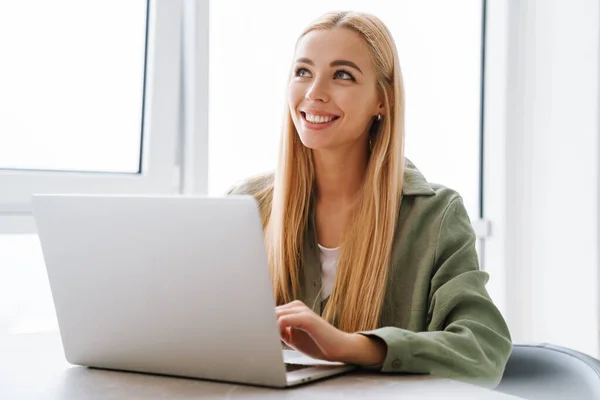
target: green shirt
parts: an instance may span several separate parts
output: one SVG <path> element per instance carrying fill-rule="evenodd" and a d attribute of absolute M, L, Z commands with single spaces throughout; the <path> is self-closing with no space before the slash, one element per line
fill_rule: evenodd
<path fill-rule="evenodd" d="M 408 159 L 406 163 L 402 198 L 392 253 L 392 260 L 378 329 L 359 333 L 380 338 L 388 346 L 384 363 L 375 368 L 383 372 L 422 373 L 467 381 L 493 387 L 499 383 L 512 348 L 511 337 L 504 319 L 490 298 L 485 287 L 490 275 L 480 270 L 476 248 L 476 237 L 461 197 L 454 191 L 441 185 L 429 183 Z M 321 269 L 314 222 L 312 212 L 306 227 L 306 238 L 303 251 L 300 281 L 301 293 L 300 299 L 321 316 L 324 304 L 318 298 L 321 285 Z M 253 194 L 273 181 L 273 174 L 242 182 L 231 190 L 230 194 Z"/>

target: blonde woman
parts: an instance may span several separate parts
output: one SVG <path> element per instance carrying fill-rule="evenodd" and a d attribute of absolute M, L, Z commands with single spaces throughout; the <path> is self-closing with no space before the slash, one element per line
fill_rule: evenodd
<path fill-rule="evenodd" d="M 288 345 L 315 358 L 350 363 L 386 372 L 423 373 L 496 385 L 500 380 L 512 347 L 510 335 L 504 320 L 486 292 L 487 273 L 479 270 L 473 230 L 461 198 L 455 191 L 427 181 L 412 163 L 404 158 L 404 101 L 402 77 L 396 48 L 390 33 L 383 23 L 372 15 L 351 12 L 328 13 L 309 26 L 297 41 L 288 90 L 288 100 L 277 168 L 274 174 L 251 178 L 234 187 L 229 194 L 251 194 L 257 199 L 261 213 L 282 340 Z"/>

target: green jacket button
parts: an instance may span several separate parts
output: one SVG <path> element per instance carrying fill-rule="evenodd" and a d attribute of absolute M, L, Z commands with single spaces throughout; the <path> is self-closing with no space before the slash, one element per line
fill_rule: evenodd
<path fill-rule="evenodd" d="M 402 362 L 399 360 L 394 360 L 392 363 L 392 368 L 396 369 L 400 369 L 402 365 Z"/>

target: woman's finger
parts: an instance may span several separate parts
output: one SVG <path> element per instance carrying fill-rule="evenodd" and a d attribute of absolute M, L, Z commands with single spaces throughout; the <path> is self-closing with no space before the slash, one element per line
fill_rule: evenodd
<path fill-rule="evenodd" d="M 276 309 L 276 315 L 278 319 L 280 316 L 298 313 L 305 312 L 308 310 L 304 307 L 293 307 L 295 308 Z"/>
<path fill-rule="evenodd" d="M 310 334 L 310 330 L 312 326 L 311 321 L 313 319 L 311 314 L 307 312 L 300 312 L 298 313 L 292 313 L 284 315 L 278 317 L 278 322 L 280 330 L 288 327 L 305 331 Z"/>
<path fill-rule="evenodd" d="M 285 328 L 281 329 L 281 338 L 284 342 L 286 344 L 289 346 L 291 342 L 292 338 L 292 336 L 291 327 L 283 327 Z"/>
<path fill-rule="evenodd" d="M 298 300 L 294 300 L 294 301 L 281 305 L 276 307 L 276 309 L 285 309 L 289 308 L 302 307 L 302 306 L 307 307 L 302 301 Z"/>

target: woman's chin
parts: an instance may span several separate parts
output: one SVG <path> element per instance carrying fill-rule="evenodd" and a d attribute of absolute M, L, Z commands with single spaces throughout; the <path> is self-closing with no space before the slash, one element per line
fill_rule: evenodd
<path fill-rule="evenodd" d="M 331 144 L 329 138 L 323 137 L 323 135 L 319 136 L 318 134 L 310 133 L 306 134 L 301 132 L 299 135 L 300 139 L 304 146 L 313 150 L 322 150 L 330 148 Z"/>

